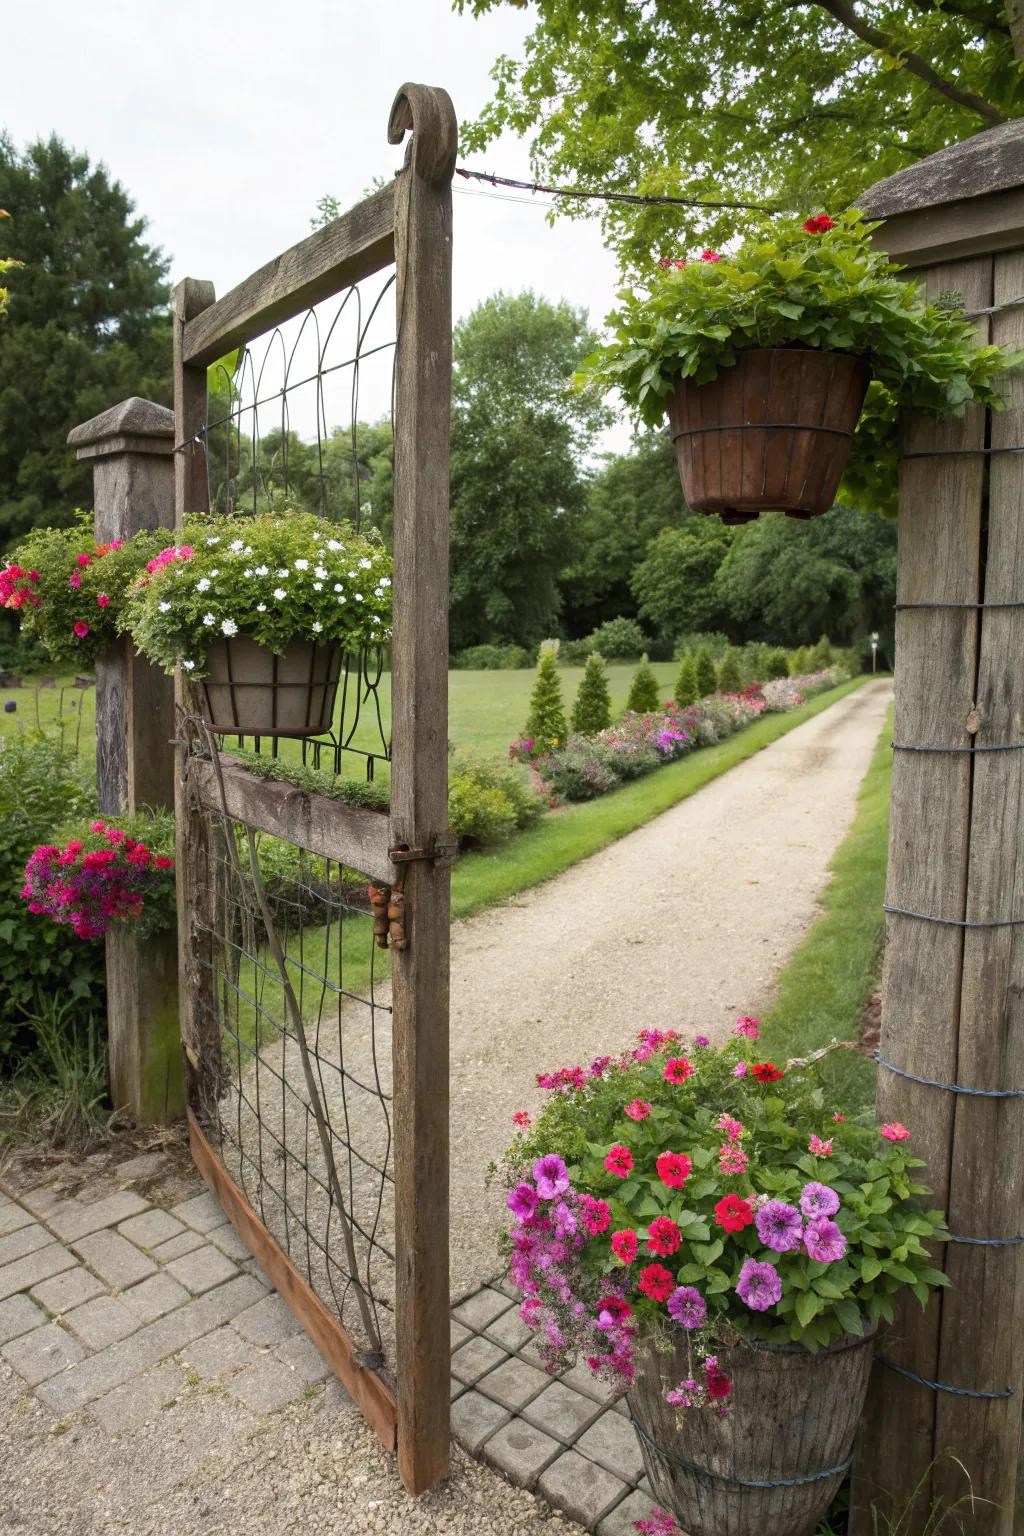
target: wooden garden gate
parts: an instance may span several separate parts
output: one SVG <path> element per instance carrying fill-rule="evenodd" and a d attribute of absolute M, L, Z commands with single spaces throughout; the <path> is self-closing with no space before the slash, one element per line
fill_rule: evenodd
<path fill-rule="evenodd" d="M 322 507 L 331 512 L 324 469 L 329 448 L 324 400 L 329 381 L 352 379 L 351 513 L 358 522 L 363 491 L 355 427 L 360 371 L 392 349 L 394 594 L 389 733 L 382 657 L 347 658 L 340 726 L 330 738 L 303 746 L 303 762 L 339 775 L 353 759 L 376 781 L 390 771 L 390 810 L 343 803 L 250 737 L 256 758 L 220 751 L 202 727 L 186 681 L 176 683 L 180 994 L 190 1134 L 195 1161 L 240 1233 L 398 1462 L 405 1486 L 423 1492 L 447 1472 L 449 1451 L 448 1087 L 449 862 L 447 811 L 447 569 L 451 324 L 451 187 L 457 144 L 455 112 L 444 90 L 409 84 L 396 96 L 387 134 L 394 145 L 412 130 L 404 168 L 394 181 L 260 269 L 218 301 L 210 284 L 186 278 L 174 294 L 175 524 L 191 513 L 243 506 L 247 474 L 254 509 L 289 491 L 290 403 L 303 385 L 315 395 Z M 404 897 L 405 941 L 391 947 L 391 991 L 381 980 L 366 903 L 367 879 Z M 240 348 L 223 414 L 208 409 L 208 368 Z M 260 464 L 260 412 L 269 400 L 282 416 L 273 465 Z M 277 838 L 298 851 L 283 877 L 260 865 L 259 839 Z M 298 347 L 283 338 L 289 322 L 315 344 L 315 366 L 296 382 Z M 369 328 L 394 313 L 394 340 L 375 345 Z M 327 354 L 352 319 L 354 341 L 336 361 Z M 251 442 L 242 474 L 243 417 L 251 410 Z M 323 303 L 337 297 L 337 310 L 324 332 Z M 272 353 L 283 366 L 283 383 L 266 371 Z M 365 298 L 370 280 L 382 285 L 371 305 Z M 267 337 L 261 364 L 255 341 Z"/>

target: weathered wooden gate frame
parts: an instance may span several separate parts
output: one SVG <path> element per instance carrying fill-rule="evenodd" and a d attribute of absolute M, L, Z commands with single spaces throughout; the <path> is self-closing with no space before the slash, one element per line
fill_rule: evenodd
<path fill-rule="evenodd" d="M 205 911 L 213 865 L 203 809 L 222 811 L 221 793 L 212 764 L 188 764 L 180 745 L 176 797 L 181 1032 L 187 1064 L 190 1138 L 196 1163 L 240 1232 L 388 1448 L 397 1448 L 400 1475 L 410 1492 L 421 1493 L 447 1473 L 449 1465 L 449 1074 L 448 1061 L 450 878 L 447 805 L 448 503 L 451 370 L 451 187 L 457 147 L 457 119 L 446 91 L 406 83 L 392 105 L 387 138 L 396 145 L 412 130 L 405 168 L 392 183 L 260 269 L 218 301 L 211 283 L 185 278 L 174 291 L 175 524 L 209 506 L 206 458 L 207 367 L 225 353 L 394 263 L 396 270 L 397 332 L 395 386 L 391 817 L 259 780 L 239 766 L 224 778 L 232 818 L 389 883 L 404 869 L 408 944 L 392 958 L 396 1292 L 396 1394 L 359 1360 L 341 1323 L 320 1301 L 255 1214 L 203 1132 L 203 1107 L 217 1094 L 220 1050 Z M 179 710 L 187 713 L 186 685 L 179 675 L 175 688 Z"/>

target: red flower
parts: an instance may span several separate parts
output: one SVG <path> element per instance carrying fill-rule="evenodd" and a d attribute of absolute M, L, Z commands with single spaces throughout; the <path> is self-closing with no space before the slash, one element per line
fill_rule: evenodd
<path fill-rule="evenodd" d="M 720 254 L 710 249 L 705 249 L 701 255 L 701 261 L 713 263 L 718 263 L 721 259 Z"/>
<path fill-rule="evenodd" d="M 664 1302 L 675 1288 L 675 1281 L 670 1271 L 662 1265 L 655 1263 L 646 1266 L 640 1273 L 638 1288 L 640 1292 L 655 1301 Z"/>
<path fill-rule="evenodd" d="M 624 1113 L 629 1117 L 635 1121 L 640 1121 L 646 1118 L 650 1115 L 652 1106 L 649 1102 L 638 1099 L 635 1099 L 628 1104 L 624 1106 Z"/>
<path fill-rule="evenodd" d="M 168 870 L 173 868 L 174 864 L 173 859 L 166 856 L 158 855 L 155 859 L 155 863 L 156 867 L 162 870 Z"/>
<path fill-rule="evenodd" d="M 647 1245 L 651 1252 L 660 1257 L 667 1257 L 676 1252 L 682 1242 L 682 1236 L 677 1224 L 665 1215 L 652 1220 L 648 1228 Z"/>
<path fill-rule="evenodd" d="M 751 1072 L 756 1081 L 763 1084 L 767 1084 L 781 1079 L 784 1074 L 773 1062 L 762 1062 L 751 1064 Z"/>
<path fill-rule="evenodd" d="M 611 1247 L 617 1258 L 626 1263 L 630 1263 L 635 1259 L 638 1249 L 638 1241 L 636 1233 L 630 1229 L 624 1229 L 614 1233 L 611 1238 Z"/>
<path fill-rule="evenodd" d="M 82 639 L 86 637 L 89 633 L 89 625 L 84 621 L 80 620 L 73 623 L 73 633 L 77 638 Z"/>
<path fill-rule="evenodd" d="M 669 1188 L 682 1188 L 692 1170 L 692 1161 L 687 1155 L 674 1152 L 664 1152 L 656 1158 L 656 1169 L 661 1180 Z"/>
<path fill-rule="evenodd" d="M 730 1395 L 732 1391 L 732 1380 L 716 1366 L 711 1366 L 709 1361 L 706 1371 L 706 1387 L 709 1399 L 721 1399 Z"/>
<path fill-rule="evenodd" d="M 718 1202 L 713 1210 L 717 1224 L 728 1232 L 737 1232 L 742 1230 L 754 1221 L 754 1212 L 751 1203 L 734 1193 L 730 1193 Z"/>
<path fill-rule="evenodd" d="M 811 216 L 803 224 L 803 229 L 809 233 L 815 234 L 826 233 L 834 227 L 834 221 L 826 214 Z"/>
<path fill-rule="evenodd" d="M 616 1322 L 621 1325 L 627 1322 L 632 1313 L 632 1306 L 621 1296 L 609 1295 L 600 1299 L 598 1305 L 598 1314 L 607 1313 Z"/>
<path fill-rule="evenodd" d="M 658 264 L 660 268 L 667 269 L 673 265 L 672 259 L 666 256 L 660 259 Z"/>
<path fill-rule="evenodd" d="M 616 1144 L 611 1147 L 606 1155 L 604 1162 L 605 1169 L 620 1178 L 625 1179 L 634 1166 L 633 1156 L 630 1149 L 620 1144 Z"/>
<path fill-rule="evenodd" d="M 672 265 L 677 269 L 685 269 L 687 264 L 684 258 L 673 261 Z"/>
<path fill-rule="evenodd" d="M 517 1128 L 524 1129 L 528 1128 L 531 1122 L 528 1112 L 521 1110 L 513 1114 L 512 1118 L 512 1122 Z"/>
<path fill-rule="evenodd" d="M 97 595 L 97 605 L 102 609 L 107 608 L 110 604 L 110 598 L 108 594 L 102 592 Z"/>
<path fill-rule="evenodd" d="M 80 553 L 75 558 L 77 564 L 81 567 L 86 567 L 91 563 L 90 556 L 84 553 Z"/>
<path fill-rule="evenodd" d="M 609 1207 L 606 1201 L 585 1194 L 580 1197 L 580 1202 L 583 1207 L 583 1224 L 589 1236 L 598 1235 L 608 1230 L 611 1220 Z"/>
<path fill-rule="evenodd" d="M 694 1068 L 685 1057 L 668 1058 L 663 1073 L 664 1079 L 672 1083 L 682 1083 L 694 1072 Z"/>

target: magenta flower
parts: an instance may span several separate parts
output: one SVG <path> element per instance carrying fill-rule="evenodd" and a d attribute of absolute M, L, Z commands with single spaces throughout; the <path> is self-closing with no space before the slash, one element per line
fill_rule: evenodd
<path fill-rule="evenodd" d="M 768 1247 L 779 1253 L 785 1253 L 799 1249 L 803 1235 L 803 1223 L 800 1212 L 794 1207 L 778 1200 L 770 1200 L 759 1209 L 755 1218 L 756 1228 L 761 1241 Z"/>
<path fill-rule="evenodd" d="M 734 1077 L 741 1078 L 745 1076 L 747 1071 L 747 1062 L 740 1061 L 734 1069 Z"/>
<path fill-rule="evenodd" d="M 652 1106 L 649 1102 L 638 1099 L 633 1100 L 624 1107 L 624 1113 L 633 1120 L 638 1121 L 645 1119 L 650 1115 Z"/>
<path fill-rule="evenodd" d="M 781 1277 L 771 1263 L 747 1259 L 742 1266 L 736 1290 L 740 1298 L 751 1310 L 766 1311 L 781 1299 L 782 1289 Z"/>
<path fill-rule="evenodd" d="M 667 1309 L 670 1316 L 685 1329 L 691 1330 L 702 1326 L 707 1317 L 707 1306 L 705 1300 L 693 1286 L 679 1286 L 670 1296 L 667 1303 Z"/>
<path fill-rule="evenodd" d="M 708 1048 L 711 1043 L 709 1038 L 703 1035 L 699 1035 L 694 1038 L 693 1044 L 695 1048 Z"/>
<path fill-rule="evenodd" d="M 524 1181 L 517 1184 L 509 1193 L 507 1197 L 507 1204 L 509 1209 L 518 1221 L 525 1221 L 534 1215 L 538 1205 L 538 1197 L 536 1189 L 528 1182 Z"/>
<path fill-rule="evenodd" d="M 738 1017 L 733 1033 L 748 1038 L 754 1042 L 758 1039 L 760 1027 L 760 1021 L 756 1018 L 748 1016 Z"/>
<path fill-rule="evenodd" d="M 831 1217 L 840 1209 L 840 1198 L 834 1190 L 818 1182 L 810 1182 L 804 1187 L 799 1200 L 800 1208 L 806 1218 Z"/>
<path fill-rule="evenodd" d="M 549 1154 L 537 1160 L 532 1170 L 538 1194 L 542 1200 L 552 1200 L 569 1188 L 569 1177 L 565 1162 L 556 1154 Z"/>
<path fill-rule="evenodd" d="M 816 1261 L 827 1263 L 835 1262 L 843 1257 L 846 1251 L 847 1243 L 846 1238 L 836 1223 L 824 1217 L 817 1217 L 809 1222 L 804 1233 L 804 1242 L 808 1255 Z"/>
<path fill-rule="evenodd" d="M 808 1151 L 813 1155 L 827 1157 L 832 1155 L 833 1151 L 833 1143 L 832 1139 L 823 1140 L 813 1133 L 808 1146 Z"/>

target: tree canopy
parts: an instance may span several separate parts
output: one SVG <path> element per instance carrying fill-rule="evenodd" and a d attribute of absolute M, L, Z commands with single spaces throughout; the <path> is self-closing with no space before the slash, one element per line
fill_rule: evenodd
<path fill-rule="evenodd" d="M 673 639 L 684 633 L 717 628 L 720 604 L 714 580 L 732 542 L 733 534 L 717 517 L 689 516 L 681 527 L 664 529 L 649 543 L 644 557 L 632 573 L 631 586 L 638 603 L 638 614 L 657 634 Z"/>
<path fill-rule="evenodd" d="M 53 137 L 18 152 L 10 138 L 0 132 L 0 205 L 11 217 L 0 221 L 0 258 L 17 257 L 24 265 L 8 274 L 9 307 L 0 330 L 0 548 L 34 525 L 67 521 L 76 504 L 89 501 L 91 477 L 87 466 L 79 466 L 65 444 L 69 429 L 132 394 L 169 403 L 171 350 L 166 258 L 144 241 L 145 220 L 135 216 L 133 200 L 108 171 Z"/>
<path fill-rule="evenodd" d="M 1024 0 L 743 0 L 590 0 L 537 0 L 537 19 L 521 60 L 502 55 L 493 66 L 494 96 L 477 119 L 461 128 L 463 152 L 481 151 L 508 128 L 529 138 L 534 173 L 547 182 L 719 202 L 766 204 L 795 212 L 842 208 L 868 185 L 953 142 L 1024 112 L 1024 91 L 1018 60 L 1024 56 Z M 737 209 L 610 205 L 604 213 L 605 229 L 627 269 L 646 270 L 655 256 L 702 244 L 720 244 L 757 216 Z M 478 16 L 521 0 L 454 0 L 455 10 Z M 569 216 L 592 212 L 594 206 L 569 199 L 557 206 Z"/>

